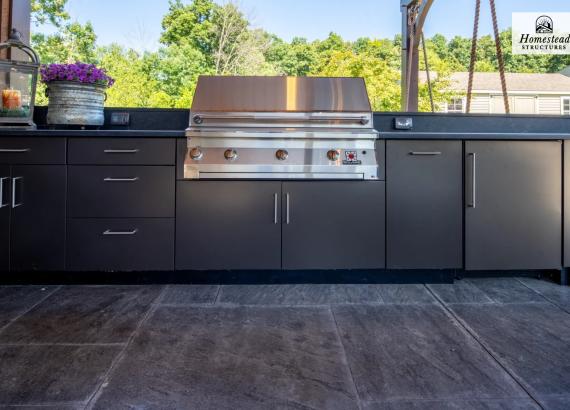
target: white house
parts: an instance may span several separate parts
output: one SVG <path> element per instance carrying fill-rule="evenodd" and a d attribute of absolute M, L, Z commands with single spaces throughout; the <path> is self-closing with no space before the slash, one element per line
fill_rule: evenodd
<path fill-rule="evenodd" d="M 563 115 L 570 115 L 570 69 L 559 73 L 540 74 L 536 73 L 507 73 L 506 77 L 511 113 L 518 114 Z M 474 77 L 471 113 L 505 113 L 504 104 L 499 73 L 477 72 Z M 451 88 L 460 92 L 463 97 L 455 98 L 442 108 L 442 112 L 466 112 L 466 97 L 468 81 L 468 72 L 456 72 L 451 75 Z"/>

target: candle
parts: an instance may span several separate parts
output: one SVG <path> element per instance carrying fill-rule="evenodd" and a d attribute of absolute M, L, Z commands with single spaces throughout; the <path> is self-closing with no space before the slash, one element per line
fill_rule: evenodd
<path fill-rule="evenodd" d="M 2 102 L 4 110 L 18 110 L 22 108 L 21 92 L 18 90 L 6 89 L 2 91 Z"/>

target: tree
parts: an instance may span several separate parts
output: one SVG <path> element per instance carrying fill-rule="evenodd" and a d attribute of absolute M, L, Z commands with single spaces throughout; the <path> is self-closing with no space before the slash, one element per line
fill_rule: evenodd
<path fill-rule="evenodd" d="M 37 25 L 44 24 L 48 22 L 57 27 L 61 26 L 63 22 L 69 20 L 69 16 L 65 9 L 67 0 L 31 0 L 32 21 Z"/>

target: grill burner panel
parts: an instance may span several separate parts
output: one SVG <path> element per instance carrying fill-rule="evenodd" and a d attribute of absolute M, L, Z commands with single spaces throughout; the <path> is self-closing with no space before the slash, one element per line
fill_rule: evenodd
<path fill-rule="evenodd" d="M 377 133 L 372 127 L 372 115 L 363 79 L 346 78 L 242 77 L 201 77 L 198 84 L 190 118 L 190 126 L 187 131 L 188 147 L 184 168 L 184 176 L 188 179 L 338 179 L 373 180 L 378 178 L 378 164 L 375 147 Z M 243 111 L 255 109 L 260 111 Z"/>

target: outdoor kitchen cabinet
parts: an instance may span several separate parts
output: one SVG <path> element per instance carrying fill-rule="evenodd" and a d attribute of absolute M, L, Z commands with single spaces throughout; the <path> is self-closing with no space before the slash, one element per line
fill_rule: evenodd
<path fill-rule="evenodd" d="M 463 265 L 463 210 L 462 141 L 387 141 L 387 268 L 392 269 L 460 269 Z"/>
<path fill-rule="evenodd" d="M 176 270 L 276 270 L 281 268 L 281 209 L 280 204 L 281 182 L 277 181 L 179 181 L 177 188 L 176 242 Z"/>
<path fill-rule="evenodd" d="M 561 264 L 562 188 L 562 143 L 558 141 L 466 141 L 465 146 L 466 207 L 465 214 L 465 265 L 468 270 L 559 269 Z"/>
<path fill-rule="evenodd" d="M 282 192 L 283 225 L 282 266 L 284 270 L 324 269 L 385 269 L 385 185 L 384 181 L 372 182 L 340 181 L 296 181 L 283 183 Z"/>
<path fill-rule="evenodd" d="M 66 202 L 66 169 L 65 162 L 66 150 L 65 139 L 4 138 L 0 140 L 0 177 L 2 188 L 0 204 L 0 271 L 46 271 L 63 270 L 65 266 L 65 224 Z"/>

